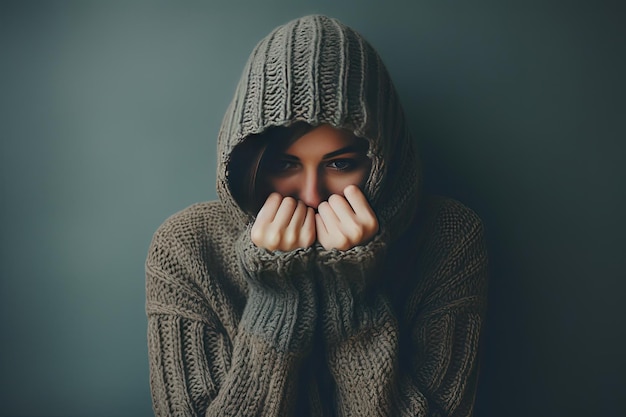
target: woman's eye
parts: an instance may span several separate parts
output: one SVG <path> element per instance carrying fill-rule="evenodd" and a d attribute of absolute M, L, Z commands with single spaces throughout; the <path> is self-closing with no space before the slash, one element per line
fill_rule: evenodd
<path fill-rule="evenodd" d="M 293 169 L 296 168 L 296 164 L 294 162 L 287 160 L 274 160 L 269 167 L 269 171 L 272 173 L 280 173 L 288 171 Z"/>
<path fill-rule="evenodd" d="M 329 167 L 336 170 L 341 171 L 347 171 L 353 169 L 357 166 L 357 161 L 350 159 L 338 159 L 336 160 L 331 161 L 326 165 Z"/>

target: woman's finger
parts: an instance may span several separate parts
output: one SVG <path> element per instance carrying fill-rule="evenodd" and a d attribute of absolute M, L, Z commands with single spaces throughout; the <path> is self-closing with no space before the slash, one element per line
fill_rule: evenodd
<path fill-rule="evenodd" d="M 362 191 L 355 185 L 350 185 L 344 189 L 344 195 L 347 201 L 358 218 L 363 219 L 367 219 L 376 216 L 373 210 Z"/>
<path fill-rule="evenodd" d="M 299 247 L 300 235 L 306 215 L 306 205 L 301 201 L 297 201 L 296 206 L 287 227 L 283 230 L 281 242 L 281 246 L 283 250 L 291 250 Z"/>
<path fill-rule="evenodd" d="M 327 241 L 328 233 L 328 232 L 327 228 L 322 217 L 319 213 L 319 212 L 314 215 L 315 219 L 316 235 L 318 241 L 324 246 L 324 242 Z"/>
<path fill-rule="evenodd" d="M 379 228 L 378 220 L 373 209 L 360 189 L 355 186 L 348 186 L 344 191 L 344 195 L 354 211 L 356 222 L 364 228 L 364 235 L 367 240 L 378 232 Z"/>
<path fill-rule="evenodd" d="M 270 223 L 273 221 L 279 207 L 282 201 L 282 196 L 278 193 L 274 192 L 269 195 L 264 204 L 261 208 L 256 218 L 256 222 L 263 223 Z"/>
<path fill-rule="evenodd" d="M 331 232 L 334 228 L 338 227 L 339 219 L 337 215 L 328 201 L 324 201 L 319 205 L 317 210 L 319 215 L 323 220 L 328 232 Z"/>
<path fill-rule="evenodd" d="M 299 240 L 300 246 L 305 248 L 311 246 L 315 242 L 316 236 L 316 232 L 315 213 L 314 209 L 305 205 L 306 214 L 299 236 Z"/>
<path fill-rule="evenodd" d="M 296 204 L 296 207 L 293 213 L 290 221 L 288 225 L 288 229 L 297 230 L 301 229 L 305 219 L 307 213 L 306 206 L 303 202 L 298 200 Z"/>
<path fill-rule="evenodd" d="M 353 223 L 356 215 L 353 209 L 347 200 L 343 196 L 336 194 L 332 194 L 328 199 L 328 203 L 330 206 L 339 223 Z"/>
<path fill-rule="evenodd" d="M 282 199 L 272 223 L 274 228 L 282 231 L 287 228 L 293 216 L 295 210 L 297 206 L 297 202 L 294 198 L 290 197 L 286 197 Z"/>

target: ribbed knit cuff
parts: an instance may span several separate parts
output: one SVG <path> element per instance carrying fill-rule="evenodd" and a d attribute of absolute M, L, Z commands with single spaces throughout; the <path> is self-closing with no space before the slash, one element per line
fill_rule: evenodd
<path fill-rule="evenodd" d="M 376 292 L 380 282 L 376 281 L 380 274 L 386 250 L 385 236 L 381 233 L 365 245 L 352 248 L 346 251 L 332 250 L 320 250 L 317 255 L 318 259 L 321 313 L 322 328 L 327 343 L 332 345 L 373 326 L 376 319 Z"/>
<path fill-rule="evenodd" d="M 248 300 L 241 319 L 241 325 L 249 332 L 267 340 L 280 351 L 305 351 L 309 350 L 317 314 L 316 297 L 311 269 L 311 263 L 314 253 L 313 248 L 299 249 L 290 252 L 270 251 L 257 247 L 250 239 L 250 231 L 248 227 L 239 239 L 238 246 L 240 263 L 248 285 Z"/>

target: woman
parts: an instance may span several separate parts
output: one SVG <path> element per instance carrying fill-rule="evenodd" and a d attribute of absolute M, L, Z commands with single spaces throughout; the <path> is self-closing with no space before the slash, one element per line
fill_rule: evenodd
<path fill-rule="evenodd" d="M 193 205 L 169 218 L 155 233 L 146 264 L 148 331 L 153 406 L 157 416 L 469 416 L 472 412 L 478 368 L 478 345 L 486 303 L 486 259 L 481 222 L 473 212 L 453 200 L 419 195 L 419 169 L 400 104 L 388 74 L 376 52 L 359 34 L 332 18 L 310 15 L 277 28 L 255 47 L 223 121 L 218 140 L 218 201 Z"/>

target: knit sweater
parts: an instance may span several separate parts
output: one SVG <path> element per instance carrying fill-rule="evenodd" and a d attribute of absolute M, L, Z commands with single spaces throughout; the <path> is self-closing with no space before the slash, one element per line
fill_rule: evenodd
<path fill-rule="evenodd" d="M 322 16 L 307 16 L 277 28 L 254 49 L 225 118 L 218 139 L 218 201 L 196 204 L 170 217 L 155 233 L 146 262 L 148 333 L 151 391 L 156 416 L 469 416 L 472 412 L 478 368 L 478 348 L 486 301 L 486 258 L 482 226 L 477 216 L 462 204 L 444 197 L 418 197 L 419 171 L 403 113 L 391 81 L 375 50 L 357 33 L 333 19 Z M 297 120 L 345 128 L 368 140 L 372 168 L 364 191 L 379 219 L 380 231 L 370 242 L 344 251 L 324 249 L 320 244 L 287 252 L 262 250 L 250 240 L 250 227 L 255 219 L 233 200 L 228 168 L 233 147 L 272 126 L 287 125 Z"/>

